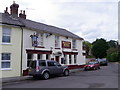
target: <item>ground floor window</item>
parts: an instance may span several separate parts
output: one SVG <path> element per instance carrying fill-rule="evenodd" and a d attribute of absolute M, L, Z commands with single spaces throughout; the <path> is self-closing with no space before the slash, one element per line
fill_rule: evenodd
<path fill-rule="evenodd" d="M 2 55 L 1 60 L 1 68 L 10 68 L 11 66 L 11 53 L 2 53 L 1 57 Z"/>
<path fill-rule="evenodd" d="M 27 67 L 29 67 L 30 61 L 33 60 L 33 54 L 27 54 Z"/>
<path fill-rule="evenodd" d="M 67 55 L 64 54 L 64 64 L 66 64 L 67 60 Z"/>
<path fill-rule="evenodd" d="M 74 55 L 74 64 L 78 63 L 77 62 L 77 55 Z"/>
<path fill-rule="evenodd" d="M 42 60 L 42 54 L 38 54 L 37 57 L 38 60 Z"/>
<path fill-rule="evenodd" d="M 50 54 L 46 54 L 46 59 L 49 60 L 50 60 Z"/>
<path fill-rule="evenodd" d="M 72 63 L 71 56 L 70 54 L 69 56 L 69 64 L 71 64 Z"/>
<path fill-rule="evenodd" d="M 61 58 L 61 64 L 65 64 L 65 58 Z"/>

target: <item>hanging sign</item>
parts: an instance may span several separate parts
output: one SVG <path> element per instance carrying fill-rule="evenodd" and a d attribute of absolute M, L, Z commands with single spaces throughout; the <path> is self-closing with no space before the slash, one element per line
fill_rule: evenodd
<path fill-rule="evenodd" d="M 34 34 L 30 36 L 32 40 L 32 46 L 35 47 L 37 46 L 37 38 L 38 38 L 37 34 L 34 33 Z"/>

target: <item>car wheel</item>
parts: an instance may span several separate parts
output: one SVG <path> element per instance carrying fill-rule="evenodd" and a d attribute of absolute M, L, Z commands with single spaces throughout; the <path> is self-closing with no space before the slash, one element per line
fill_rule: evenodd
<path fill-rule="evenodd" d="M 97 68 L 100 69 L 100 67 Z"/>
<path fill-rule="evenodd" d="M 49 72 L 44 72 L 43 75 L 43 79 L 47 80 L 48 78 L 49 80 L 50 76 Z"/>
<path fill-rule="evenodd" d="M 93 69 L 94 70 L 96 70 L 95 66 Z"/>
<path fill-rule="evenodd" d="M 69 76 L 69 70 L 65 70 L 64 72 L 64 76 Z"/>
<path fill-rule="evenodd" d="M 85 69 L 84 67 L 84 71 L 87 71 L 86 67 Z"/>

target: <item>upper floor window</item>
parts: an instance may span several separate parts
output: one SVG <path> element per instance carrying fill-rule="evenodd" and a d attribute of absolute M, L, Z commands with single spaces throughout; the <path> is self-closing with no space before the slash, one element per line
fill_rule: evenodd
<path fill-rule="evenodd" d="M 74 38 L 72 41 L 72 48 L 75 49 L 76 49 L 76 40 Z"/>
<path fill-rule="evenodd" d="M 55 36 L 55 48 L 59 48 L 60 46 L 60 42 L 59 44 L 60 40 L 59 42 L 59 36 Z"/>
<path fill-rule="evenodd" d="M 10 43 L 11 41 L 11 28 L 6 27 L 2 27 L 2 42 L 5 43 Z"/>
<path fill-rule="evenodd" d="M 11 61 L 11 53 L 2 53 L 1 56 L 2 56 L 1 59 L 1 68 L 6 68 L 4 69 L 8 68 L 7 69 L 11 67 L 10 65 Z"/>
<path fill-rule="evenodd" d="M 38 46 L 43 46 L 43 33 L 39 33 L 38 36 Z"/>

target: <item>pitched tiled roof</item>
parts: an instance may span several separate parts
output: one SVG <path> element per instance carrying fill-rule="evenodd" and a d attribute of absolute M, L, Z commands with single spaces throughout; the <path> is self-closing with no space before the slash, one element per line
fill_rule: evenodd
<path fill-rule="evenodd" d="M 0 20 L 0 23 L 5 24 L 13 25 L 18 26 L 25 27 L 26 28 L 33 29 L 39 31 L 47 32 L 57 34 L 68 37 L 70 37 L 78 39 L 84 39 L 76 35 L 65 29 L 59 28 L 54 26 L 48 25 L 41 23 L 33 21 L 27 19 L 17 18 L 19 17 L 15 18 L 11 17 L 9 14 L 1 13 L 0 12 L 0 16 L 2 16 L 2 20 Z"/>
<path fill-rule="evenodd" d="M 0 17 L 2 18 L 0 21 L 0 23 L 5 24 L 13 25 L 18 26 L 25 26 L 20 22 L 19 22 L 17 18 L 12 18 L 14 17 L 9 16 L 9 14 L 5 13 L 0 13 Z"/>

